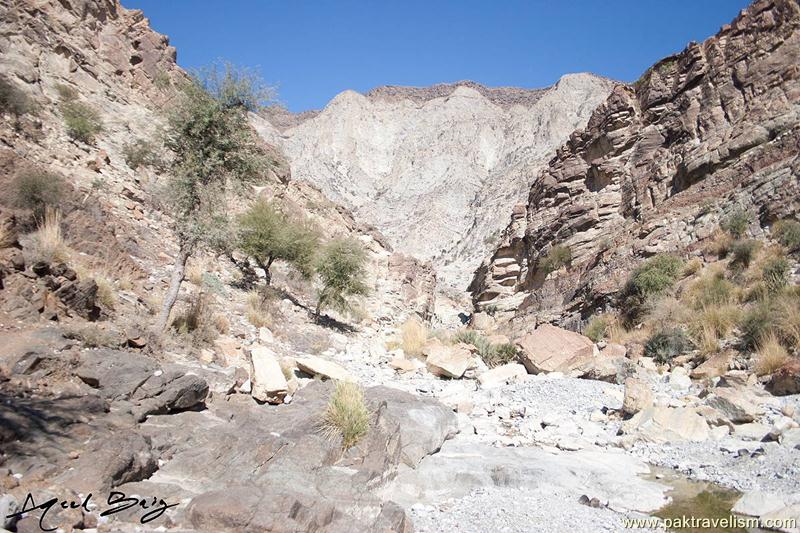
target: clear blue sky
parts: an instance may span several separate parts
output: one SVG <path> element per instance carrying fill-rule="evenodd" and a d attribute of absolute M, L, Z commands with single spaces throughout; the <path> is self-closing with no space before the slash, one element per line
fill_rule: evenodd
<path fill-rule="evenodd" d="M 258 69 L 267 82 L 278 87 L 280 101 L 293 111 L 321 108 L 338 93 L 348 88 L 363 92 L 380 85 L 425 85 L 468 79 L 490 86 L 544 87 L 553 83 L 564 73 L 589 71 L 623 81 L 633 81 L 656 60 L 683 49 L 690 40 L 702 41 L 730 21 L 750 2 L 741 0 L 319 0 L 121 0 L 125 7 L 142 9 L 156 31 L 167 34 L 178 50 L 178 63 L 185 68 L 195 68 L 222 59 Z"/>

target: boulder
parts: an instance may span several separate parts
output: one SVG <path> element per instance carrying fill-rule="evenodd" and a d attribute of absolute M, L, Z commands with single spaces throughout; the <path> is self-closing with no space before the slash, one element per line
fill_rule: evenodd
<path fill-rule="evenodd" d="M 473 329 L 481 331 L 485 331 L 493 329 L 495 325 L 495 319 L 487 313 L 483 312 L 478 312 L 473 314 L 470 321 L 470 325 Z"/>
<path fill-rule="evenodd" d="M 574 369 L 586 364 L 594 357 L 595 346 L 591 340 L 583 335 L 548 324 L 543 324 L 531 333 L 517 340 L 516 344 L 520 348 L 522 361 L 529 373 L 552 372 L 557 371 L 569 373 Z"/>
<path fill-rule="evenodd" d="M 356 381 L 348 371 L 338 364 L 312 355 L 306 355 L 296 359 L 296 365 L 300 371 L 313 376 L 318 376 L 324 379 L 330 379 L 340 381 Z"/>
<path fill-rule="evenodd" d="M 759 490 L 754 490 L 746 493 L 741 496 L 734 505 L 731 511 L 738 514 L 743 515 L 759 517 L 768 513 L 779 510 L 785 507 L 786 503 L 782 498 L 776 495 L 763 492 Z"/>
<path fill-rule="evenodd" d="M 623 358 L 627 356 L 628 350 L 625 345 L 613 343 L 609 343 L 600 350 L 600 356 L 603 356 L 611 358 Z"/>
<path fill-rule="evenodd" d="M 498 366 L 479 375 L 477 379 L 482 388 L 492 388 L 513 381 L 520 379 L 527 375 L 527 370 L 523 365 L 516 363 L 511 363 Z"/>
<path fill-rule="evenodd" d="M 389 363 L 390 367 L 401 373 L 410 372 L 416 371 L 420 364 L 418 360 L 411 360 L 398 356 L 391 359 Z"/>
<path fill-rule="evenodd" d="M 281 404 L 288 391 L 288 384 L 278 361 L 273 352 L 264 346 L 258 345 L 250 349 L 250 366 L 251 396 L 257 400 L 277 404 Z"/>
<path fill-rule="evenodd" d="M 642 410 L 653 405 L 654 397 L 650 388 L 643 380 L 633 377 L 625 379 L 624 386 L 625 393 L 623 401 L 623 412 L 628 415 L 633 415 Z"/>
<path fill-rule="evenodd" d="M 700 442 L 709 439 L 709 427 L 704 418 L 690 408 L 677 408 L 658 406 L 651 406 L 641 410 L 632 418 L 623 424 L 624 433 L 633 435 L 648 442 L 659 443 L 689 441 Z"/>
<path fill-rule="evenodd" d="M 774 527 L 775 530 L 788 533 L 798 533 L 800 521 L 800 503 L 796 503 L 777 510 L 761 515 L 760 520 L 765 524 L 769 523 L 774 524 L 790 524 L 786 527 Z"/>
<path fill-rule="evenodd" d="M 708 405 L 719 411 L 731 422 L 735 424 L 751 422 L 764 413 L 763 410 L 755 403 L 751 399 L 747 392 L 737 388 L 718 387 L 713 389 L 713 394 L 708 397 L 706 401 Z"/>
<path fill-rule="evenodd" d="M 472 353 L 465 345 L 461 344 L 453 346 L 448 346 L 439 344 L 425 346 L 424 351 L 427 357 L 425 362 L 429 372 L 439 377 L 456 378 L 461 378 L 470 366 L 474 365 L 474 359 Z"/>
<path fill-rule="evenodd" d="M 734 436 L 742 440 L 761 441 L 771 433 L 772 429 L 768 426 L 758 423 L 752 422 L 734 426 Z"/>
<path fill-rule="evenodd" d="M 711 357 L 695 368 L 690 372 L 690 376 L 695 379 L 706 379 L 723 376 L 729 370 L 730 366 L 736 355 L 736 351 L 728 350 L 716 354 Z"/>
<path fill-rule="evenodd" d="M 795 358 L 786 363 L 772 375 L 766 387 L 773 395 L 780 396 L 800 394 L 800 359 Z"/>

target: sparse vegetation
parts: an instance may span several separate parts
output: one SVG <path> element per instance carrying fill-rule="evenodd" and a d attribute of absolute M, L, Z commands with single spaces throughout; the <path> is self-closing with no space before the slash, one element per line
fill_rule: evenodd
<path fill-rule="evenodd" d="M 489 367 L 493 367 L 515 361 L 519 355 L 518 349 L 514 345 L 509 343 L 495 344 L 475 330 L 469 330 L 466 329 L 455 332 L 450 338 L 450 343 L 462 343 L 474 346 L 477 350 L 478 354 L 481 358 Z"/>
<path fill-rule="evenodd" d="M 725 272 L 720 269 L 716 269 L 704 274 L 690 285 L 685 295 L 686 299 L 694 309 L 703 309 L 712 306 L 717 306 L 726 305 L 732 303 L 736 300 L 736 285 L 725 278 Z"/>
<path fill-rule="evenodd" d="M 239 247 L 249 256 L 253 258 L 256 263 L 265 273 L 266 284 L 270 285 L 271 279 L 270 268 L 275 260 L 283 260 L 289 263 L 305 278 L 309 278 L 313 272 L 314 255 L 319 245 L 319 232 L 308 220 L 299 216 L 291 217 L 280 211 L 270 202 L 264 199 L 258 199 L 239 219 Z"/>
<path fill-rule="evenodd" d="M 323 416 L 322 426 L 323 432 L 330 439 L 341 439 L 342 448 L 346 450 L 359 442 L 368 432 L 370 423 L 370 413 L 365 401 L 362 389 L 355 383 L 341 381 L 336 383 L 335 388 L 330 398 Z"/>
<path fill-rule="evenodd" d="M 800 222 L 793 220 L 783 220 L 776 223 L 772 229 L 772 236 L 790 253 L 800 252 Z"/>
<path fill-rule="evenodd" d="M 756 348 L 766 337 L 772 331 L 773 319 L 773 309 L 769 302 L 761 302 L 751 307 L 744 315 L 739 327 L 741 334 L 742 343 L 744 348 L 752 350 Z"/>
<path fill-rule="evenodd" d="M 699 258 L 695 257 L 689 261 L 685 264 L 682 273 L 682 277 L 687 277 L 691 276 L 695 274 L 701 270 L 703 266 L 703 261 Z"/>
<path fill-rule="evenodd" d="M 200 245 L 227 251 L 232 241 L 226 199 L 229 194 L 244 184 L 257 181 L 266 167 L 266 158 L 254 133 L 247 120 L 247 113 L 257 108 L 257 97 L 241 93 L 246 87 L 230 65 L 223 74 L 213 70 L 208 78 L 198 77 L 183 87 L 182 93 L 170 115 L 165 144 L 174 154 L 170 167 L 170 178 L 164 194 L 164 207 L 169 210 L 175 222 L 174 228 L 179 246 L 169 287 L 156 323 L 156 329 L 162 331 L 166 328 L 171 310 L 178 296 L 187 260 Z M 234 98 L 227 93 L 239 95 Z M 206 87 L 214 88 L 209 92 Z"/>
<path fill-rule="evenodd" d="M 726 217 L 720 222 L 720 228 L 736 239 L 741 239 L 744 235 L 748 228 L 750 223 L 750 216 L 747 211 L 741 208 L 736 208 Z"/>
<path fill-rule="evenodd" d="M 0 75 L 0 114 L 9 114 L 18 117 L 30 113 L 33 109 L 33 105 L 30 99 L 25 93 L 4 77 Z"/>
<path fill-rule="evenodd" d="M 245 315 L 248 321 L 257 328 L 263 327 L 272 328 L 274 324 L 272 304 L 272 292 L 266 289 L 252 291 L 248 294 Z"/>
<path fill-rule="evenodd" d="M 429 337 L 429 330 L 422 322 L 415 318 L 412 318 L 405 321 L 400 327 L 400 346 L 406 355 L 417 356 L 422 353 L 422 349 Z"/>
<path fill-rule="evenodd" d="M 37 230 L 32 236 L 32 249 L 31 253 L 34 261 L 43 261 L 50 264 L 61 263 L 67 262 L 69 258 L 69 251 L 64 241 L 61 230 L 61 217 L 60 213 L 57 209 L 47 208 Z"/>
<path fill-rule="evenodd" d="M 98 112 L 92 107 L 77 100 L 77 93 L 73 90 L 65 86 L 59 86 L 59 92 L 61 95 L 60 109 L 67 133 L 72 138 L 87 143 L 92 143 L 97 135 L 102 131 L 103 127 L 102 121 Z"/>
<path fill-rule="evenodd" d="M 788 284 L 789 276 L 789 270 L 790 266 L 788 260 L 784 257 L 778 256 L 767 259 L 762 266 L 762 278 L 767 290 L 771 293 L 776 293 L 782 290 Z"/>
<path fill-rule="evenodd" d="M 327 307 L 331 307 L 341 312 L 348 312 L 351 308 L 349 298 L 355 296 L 362 296 L 368 294 L 368 288 L 366 284 L 366 253 L 359 242 L 351 238 L 338 238 L 328 243 L 321 252 L 317 260 L 316 268 L 322 287 L 319 292 L 315 313 L 316 319 L 320 317 L 321 310 Z"/>
<path fill-rule="evenodd" d="M 488 366 L 493 367 L 514 362 L 519 359 L 519 350 L 514 344 L 506 343 L 497 345 L 493 345 L 493 351 L 483 360 Z"/>
<path fill-rule="evenodd" d="M 77 327 L 69 328 L 64 331 L 65 338 L 79 340 L 83 346 L 88 348 L 109 347 L 116 348 L 122 344 L 122 339 L 106 329 L 96 324 L 89 324 L 82 327 Z"/>
<path fill-rule="evenodd" d="M 729 268 L 734 271 L 739 272 L 744 270 L 749 267 L 754 257 L 760 246 L 759 241 L 748 239 L 746 240 L 739 240 L 732 243 L 729 250 L 731 257 L 729 264 Z"/>
<path fill-rule="evenodd" d="M 649 299 L 660 295 L 671 288 L 682 272 L 683 262 L 679 257 L 667 254 L 655 255 L 633 271 L 622 292 L 622 300 L 621 307 L 625 313 L 626 320 L 630 322 L 641 316 Z"/>
<path fill-rule="evenodd" d="M 689 351 L 692 347 L 692 343 L 684 331 L 678 328 L 659 331 L 650 337 L 645 345 L 644 352 L 646 356 L 653 357 L 655 361 L 660 364 L 664 364 L 668 363 L 675 357 Z"/>
<path fill-rule="evenodd" d="M 758 346 L 755 358 L 754 370 L 758 376 L 770 375 L 783 365 L 789 359 L 789 355 L 786 349 L 780 342 L 776 335 L 772 334 L 767 334 L 761 341 Z"/>
<path fill-rule="evenodd" d="M 131 169 L 136 170 L 142 166 L 154 166 L 159 164 L 159 159 L 154 145 L 148 141 L 142 139 L 138 139 L 131 143 L 126 143 L 123 147 L 123 153 L 126 163 Z"/>
<path fill-rule="evenodd" d="M 15 204 L 19 207 L 32 210 L 37 219 L 41 219 L 47 207 L 56 208 L 59 204 L 64 186 L 64 179 L 58 174 L 35 169 L 28 169 L 19 172 L 14 179 L 13 186 Z"/>
<path fill-rule="evenodd" d="M 607 339 L 612 321 L 611 317 L 605 314 L 600 314 L 592 317 L 585 329 L 584 334 L 594 342 L 598 342 Z"/>
<path fill-rule="evenodd" d="M 546 274 L 548 274 L 570 264 L 572 259 L 572 255 L 571 251 L 567 246 L 561 245 L 556 245 L 549 250 L 546 256 L 541 259 L 540 264 L 541 270 Z"/>
<path fill-rule="evenodd" d="M 99 302 L 105 307 L 113 310 L 117 302 L 117 296 L 113 284 L 105 276 L 95 276 L 94 280 L 97 286 L 97 297 Z"/>
<path fill-rule="evenodd" d="M 216 327 L 215 315 L 211 312 L 209 296 L 199 290 L 190 300 L 184 311 L 177 316 L 172 323 L 172 327 L 180 334 L 185 335 L 190 335 L 193 343 L 198 344 L 210 343 L 218 336 L 219 332 Z"/>

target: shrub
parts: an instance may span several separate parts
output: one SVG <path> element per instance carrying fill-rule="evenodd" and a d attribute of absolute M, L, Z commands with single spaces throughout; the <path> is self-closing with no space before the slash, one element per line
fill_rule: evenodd
<path fill-rule="evenodd" d="M 773 318 L 773 314 L 771 306 L 769 302 L 760 302 L 751 308 L 745 313 L 739 326 L 742 344 L 745 349 L 753 350 L 765 339 L 768 334 L 772 332 Z"/>
<path fill-rule="evenodd" d="M 645 344 L 644 351 L 645 355 L 654 358 L 655 362 L 662 364 L 670 362 L 674 357 L 687 352 L 692 348 L 692 343 L 683 330 L 678 328 L 661 330 L 650 337 Z"/>
<path fill-rule="evenodd" d="M 452 334 L 450 338 L 450 342 L 454 344 L 461 343 L 470 344 L 477 347 L 476 345 L 479 341 L 480 336 L 478 332 L 474 330 L 462 329 Z"/>
<path fill-rule="evenodd" d="M 345 451 L 356 444 L 369 431 L 370 414 L 365 402 L 362 389 L 355 383 L 341 381 L 336 383 L 335 389 L 330 398 L 323 416 L 322 431 L 329 439 L 340 438 L 342 447 Z"/>
<path fill-rule="evenodd" d="M 97 135 L 102 131 L 103 127 L 99 113 L 91 107 L 83 103 L 76 101 L 62 101 L 60 108 L 66 129 L 67 133 L 71 138 L 87 143 L 92 143 Z"/>
<path fill-rule="evenodd" d="M 749 267 L 759 247 L 758 241 L 747 239 L 749 240 L 741 240 L 733 242 L 730 248 L 731 259 L 729 264 L 729 268 L 735 271 L 741 271 Z"/>
<path fill-rule="evenodd" d="M 190 334 L 193 342 L 199 344 L 212 342 L 218 336 L 218 332 L 214 325 L 214 317 L 208 304 L 208 296 L 202 292 L 198 292 L 191 299 L 185 310 L 174 319 L 172 326 L 179 334 Z"/>
<path fill-rule="evenodd" d="M 789 359 L 789 355 L 787 351 L 774 334 L 767 334 L 761 341 L 758 346 L 756 355 L 754 368 L 757 375 L 760 376 L 771 374 L 779 368 Z"/>
<path fill-rule="evenodd" d="M 768 291 L 772 293 L 780 292 L 788 283 L 789 277 L 789 271 L 790 265 L 786 258 L 782 257 L 774 257 L 765 261 L 762 267 L 762 278 Z"/>
<path fill-rule="evenodd" d="M 33 107 L 32 103 L 26 94 L 4 77 L 0 77 L 0 114 L 8 113 L 16 117 L 21 116 L 32 111 Z"/>
<path fill-rule="evenodd" d="M 732 237 L 728 233 L 721 231 L 717 231 L 705 247 L 705 251 L 720 258 L 725 258 L 730 250 L 730 247 L 733 241 Z"/>
<path fill-rule="evenodd" d="M 64 337 L 68 339 L 74 339 L 80 341 L 84 347 L 90 348 L 107 347 L 117 348 L 123 344 L 123 340 L 109 331 L 100 327 L 96 324 L 90 324 L 83 327 L 70 327 L 64 331 Z"/>
<path fill-rule="evenodd" d="M 750 222 L 750 217 L 746 210 L 739 208 L 737 208 L 721 221 L 720 228 L 727 232 L 736 239 L 740 239 L 746 232 Z"/>
<path fill-rule="evenodd" d="M 271 308 L 271 302 L 272 292 L 264 290 L 254 290 L 249 293 L 247 299 L 247 306 L 245 316 L 250 323 L 257 328 L 264 327 L 272 328 L 273 324 L 273 312 Z"/>
<path fill-rule="evenodd" d="M 59 95 L 59 99 L 63 102 L 72 102 L 78 99 L 78 94 L 77 90 L 69 86 L 62 84 L 56 85 L 56 90 Z"/>
<path fill-rule="evenodd" d="M 793 220 L 784 220 L 778 222 L 773 226 L 772 231 L 773 236 L 781 245 L 785 247 L 788 252 L 792 253 L 800 251 L 800 222 Z"/>
<path fill-rule="evenodd" d="M 15 204 L 19 207 L 32 210 L 37 218 L 43 216 L 46 208 L 58 206 L 64 186 L 64 179 L 57 174 L 34 169 L 21 171 L 15 178 L 13 184 Z"/>
<path fill-rule="evenodd" d="M 633 271 L 622 292 L 622 304 L 627 322 L 633 320 L 641 314 L 648 299 L 663 294 L 667 289 L 671 288 L 680 275 L 683 267 L 683 261 L 678 257 L 668 254 L 661 254 L 649 259 Z"/>
<path fill-rule="evenodd" d="M 335 239 L 325 246 L 318 259 L 316 269 L 322 285 L 314 315 L 319 318 L 321 310 L 325 307 L 330 306 L 342 312 L 347 312 L 352 308 L 348 298 L 352 296 L 359 296 L 368 294 L 368 288 L 366 284 L 366 253 L 360 243 L 352 238 L 347 239 Z"/>
<path fill-rule="evenodd" d="M 733 283 L 725 279 L 725 273 L 721 270 L 714 270 L 697 279 L 687 290 L 686 296 L 691 305 L 695 309 L 702 309 L 709 306 L 713 306 L 726 305 L 735 301 L 736 287 Z"/>
<path fill-rule="evenodd" d="M 43 261 L 49 264 L 59 263 L 63 263 L 67 261 L 69 257 L 68 249 L 63 239 L 61 228 L 61 216 L 59 211 L 52 208 L 48 208 L 37 230 L 32 237 L 32 243 L 33 247 L 32 254 L 33 261 Z"/>
<path fill-rule="evenodd" d="M 609 327 L 611 323 L 611 319 L 606 315 L 596 315 L 591 318 L 584 332 L 586 336 L 594 342 L 598 342 L 607 338 L 609 331 Z"/>
<path fill-rule="evenodd" d="M 493 345 L 493 350 L 484 361 L 488 366 L 493 367 L 518 361 L 519 357 L 519 350 L 513 344 L 507 343 L 497 345 Z"/>
<path fill-rule="evenodd" d="M 784 291 L 777 300 L 775 304 L 776 312 L 777 316 L 776 321 L 777 330 L 781 340 L 788 346 L 800 349 L 800 299 L 797 294 L 789 291 Z"/>
<path fill-rule="evenodd" d="M 556 245 L 551 248 L 545 257 L 541 259 L 540 266 L 542 271 L 546 274 L 548 274 L 570 264 L 572 257 L 571 251 L 567 246 L 561 245 Z"/>
<path fill-rule="evenodd" d="M 741 309 L 735 304 L 727 305 L 712 305 L 705 307 L 700 311 L 697 322 L 701 328 L 713 331 L 716 336 L 722 338 L 728 336 L 736 325 L 741 319 Z"/>
<path fill-rule="evenodd" d="M 691 322 L 694 318 L 691 310 L 687 305 L 676 298 L 671 296 L 666 296 L 649 302 L 646 307 L 648 311 L 649 321 L 657 330 L 668 329 Z"/>
<path fill-rule="evenodd" d="M 106 278 L 102 276 L 96 276 L 94 280 L 97 286 L 97 297 L 99 302 L 108 309 L 112 309 L 115 307 L 117 300 L 114 288 L 111 282 Z"/>
<path fill-rule="evenodd" d="M 275 260 L 285 260 L 306 278 L 312 276 L 314 256 L 319 246 L 319 233 L 315 226 L 301 216 L 291 217 L 283 213 L 267 200 L 259 198 L 239 219 L 239 246 L 246 254 L 254 259 L 256 263 L 265 273 L 266 283 L 270 285 L 271 277 L 270 268 Z"/>
<path fill-rule="evenodd" d="M 695 257 L 686 263 L 683 269 L 682 274 L 683 277 L 687 277 L 695 274 L 701 270 L 703 266 L 703 261 L 699 258 Z"/>
<path fill-rule="evenodd" d="M 429 333 L 428 328 L 417 319 L 414 318 L 404 321 L 400 328 L 400 332 L 401 346 L 405 354 L 415 356 L 420 355 L 424 346 L 428 339 Z"/>
<path fill-rule="evenodd" d="M 138 139 L 132 143 L 126 143 L 123 147 L 123 154 L 126 162 L 131 169 L 135 170 L 142 166 L 156 166 L 159 162 L 155 148 L 151 143 L 143 139 Z"/>

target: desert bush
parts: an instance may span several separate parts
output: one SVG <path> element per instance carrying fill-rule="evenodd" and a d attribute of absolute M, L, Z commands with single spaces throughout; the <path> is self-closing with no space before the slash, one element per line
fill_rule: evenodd
<path fill-rule="evenodd" d="M 251 324 L 257 328 L 263 327 L 272 328 L 274 324 L 273 313 L 273 292 L 265 289 L 260 290 L 254 290 L 249 293 L 247 299 L 247 307 L 245 313 L 246 318 Z"/>
<path fill-rule="evenodd" d="M 721 270 L 717 269 L 709 272 L 702 276 L 691 284 L 686 291 L 685 297 L 694 309 L 702 309 L 706 307 L 713 306 L 726 305 L 732 303 L 736 300 L 736 285 L 725 279 L 725 273 Z"/>
<path fill-rule="evenodd" d="M 138 139 L 131 143 L 126 143 L 123 147 L 123 155 L 127 164 L 131 169 L 135 170 L 142 166 L 155 166 L 160 162 L 155 148 L 153 144 L 143 139 Z"/>
<path fill-rule="evenodd" d="M 784 290 L 777 300 L 774 304 L 776 311 L 776 327 L 778 334 L 785 345 L 800 351 L 800 299 L 796 293 L 796 287 L 795 290 Z"/>
<path fill-rule="evenodd" d="M 64 241 L 61 230 L 61 216 L 58 210 L 51 208 L 47 208 L 37 230 L 32 236 L 31 242 L 32 246 L 31 254 L 33 261 L 43 261 L 50 264 L 67 262 L 69 258 L 69 251 Z"/>
<path fill-rule="evenodd" d="M 679 328 L 672 328 L 674 329 L 661 330 L 652 335 L 647 341 L 644 348 L 644 352 L 646 356 L 653 357 L 656 362 L 660 364 L 664 364 L 669 362 L 675 357 L 687 352 L 692 349 L 692 342 L 683 330 Z"/>
<path fill-rule="evenodd" d="M 197 344 L 210 343 L 218 336 L 218 332 L 214 326 L 214 316 L 211 311 L 207 295 L 202 292 L 197 292 L 190 300 L 183 312 L 179 314 L 172 322 L 172 326 L 179 334 L 190 335 L 193 342 Z"/>
<path fill-rule="evenodd" d="M 695 274 L 701 270 L 703 266 L 703 261 L 699 258 L 695 257 L 689 261 L 685 264 L 682 272 L 682 276 L 685 277 L 691 276 Z"/>
<path fill-rule="evenodd" d="M 74 339 L 80 341 L 84 347 L 90 348 L 107 347 L 115 348 L 123 345 L 123 339 L 109 331 L 100 327 L 96 324 L 91 324 L 81 327 L 69 327 L 64 332 L 64 337 L 68 339 Z"/>
<path fill-rule="evenodd" d="M 450 336 L 450 342 L 454 344 L 461 343 L 470 344 L 477 347 L 476 345 L 479 341 L 480 335 L 477 331 L 468 329 L 463 329 L 457 331 Z"/>
<path fill-rule="evenodd" d="M 700 310 L 697 316 L 697 325 L 705 330 L 706 329 L 713 331 L 716 336 L 720 338 L 724 338 L 731 334 L 734 327 L 738 324 L 741 319 L 742 312 L 740 307 L 735 304 L 730 304 L 726 305 L 709 305 Z"/>
<path fill-rule="evenodd" d="M 793 220 L 783 220 L 776 223 L 772 229 L 772 233 L 775 239 L 791 253 L 800 252 L 800 222 Z"/>
<path fill-rule="evenodd" d="M 556 245 L 549 250 L 546 256 L 541 259 L 540 264 L 541 270 L 546 274 L 548 274 L 570 264 L 572 257 L 571 251 L 568 246 L 560 245 Z"/>
<path fill-rule="evenodd" d="M 757 375 L 760 376 L 771 374 L 781 367 L 789 359 L 789 355 L 786 349 L 780 342 L 776 335 L 769 333 L 758 343 L 755 359 L 754 369 Z"/>
<path fill-rule="evenodd" d="M 342 449 L 346 450 L 354 445 L 368 433 L 370 421 L 370 413 L 365 401 L 362 389 L 355 383 L 340 381 L 336 385 L 327 405 L 323 417 L 322 426 L 323 432 L 328 438 L 341 440 Z"/>
<path fill-rule="evenodd" d="M 103 125 L 99 114 L 95 109 L 88 105 L 75 100 L 62 101 L 60 108 L 67 133 L 72 138 L 87 143 L 92 143 L 97 135 L 103 130 Z"/>
<path fill-rule="evenodd" d="M 608 315 L 600 314 L 592 317 L 586 327 L 584 334 L 594 342 L 598 342 L 607 338 L 612 320 Z"/>
<path fill-rule="evenodd" d="M 489 367 L 494 367 L 518 361 L 519 359 L 519 350 L 514 344 L 507 343 L 497 345 L 493 345 L 493 348 L 490 354 L 488 354 L 484 361 Z"/>
<path fill-rule="evenodd" d="M 762 266 L 762 279 L 768 291 L 772 293 L 780 292 L 788 283 L 789 279 L 789 273 L 790 265 L 786 258 L 780 256 L 767 259 Z"/>
<path fill-rule="evenodd" d="M 13 181 L 14 201 L 18 207 L 32 210 L 37 218 L 42 218 L 47 207 L 57 207 L 60 201 L 64 183 L 63 177 L 58 174 L 34 169 L 28 169 L 17 174 Z"/>
<path fill-rule="evenodd" d="M 744 314 L 739 327 L 741 334 L 741 340 L 742 344 L 745 349 L 753 350 L 765 339 L 767 335 L 773 332 L 774 316 L 774 311 L 771 302 L 765 301 L 751 306 Z"/>
<path fill-rule="evenodd" d="M 735 241 L 731 244 L 729 253 L 731 257 L 729 264 L 729 269 L 736 271 L 742 271 L 749 267 L 759 247 L 758 241 L 749 239 Z"/>
<path fill-rule="evenodd" d="M 21 116 L 32 111 L 33 105 L 30 99 L 25 93 L 4 77 L 0 75 L 0 114 L 10 114 L 17 117 Z"/>
<path fill-rule="evenodd" d="M 405 354 L 415 356 L 420 355 L 423 347 L 427 341 L 429 336 L 429 330 L 424 324 L 415 318 L 412 318 L 405 321 L 400 327 L 400 344 Z"/>
<path fill-rule="evenodd" d="M 270 202 L 264 199 L 258 199 L 239 219 L 239 246 L 246 254 L 254 259 L 256 263 L 265 273 L 266 284 L 270 285 L 271 277 L 270 268 L 275 260 L 285 260 L 297 270 L 303 277 L 308 278 L 313 272 L 314 257 L 319 245 L 319 231 L 310 221 L 300 216 L 291 217 L 281 211 Z"/>
<path fill-rule="evenodd" d="M 626 320 L 630 322 L 642 314 L 646 303 L 649 299 L 662 294 L 671 288 L 682 272 L 683 262 L 680 258 L 669 254 L 661 254 L 650 258 L 634 270 L 622 291 L 622 298 L 621 307 L 624 311 Z"/>
<path fill-rule="evenodd" d="M 105 276 L 95 276 L 94 280 L 97 287 L 97 297 L 99 302 L 105 307 L 109 309 L 113 309 L 117 302 L 117 296 L 113 285 Z"/>
<path fill-rule="evenodd" d="M 733 243 L 733 238 L 727 233 L 719 230 L 718 229 L 705 246 L 705 252 L 716 256 L 720 258 L 725 258 L 729 252 L 731 244 Z"/>
<path fill-rule="evenodd" d="M 366 282 L 366 253 L 359 242 L 351 238 L 344 239 L 340 238 L 332 241 L 325 246 L 318 257 L 316 268 L 322 287 L 319 293 L 315 314 L 318 319 L 321 311 L 324 307 L 332 307 L 342 312 L 348 312 L 351 308 L 350 297 L 366 295 L 369 291 Z"/>
<path fill-rule="evenodd" d="M 59 84 L 55 87 L 59 97 L 60 101 L 65 102 L 71 102 L 77 100 L 79 95 L 76 89 L 73 88 L 64 84 Z"/>
<path fill-rule="evenodd" d="M 741 239 L 747 230 L 750 223 L 750 216 L 747 211 L 741 208 L 737 208 L 721 221 L 720 228 L 727 232 L 736 239 Z"/>

